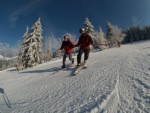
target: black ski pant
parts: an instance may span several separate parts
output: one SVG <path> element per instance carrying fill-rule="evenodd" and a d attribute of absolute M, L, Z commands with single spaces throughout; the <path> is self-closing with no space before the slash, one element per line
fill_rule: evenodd
<path fill-rule="evenodd" d="M 90 50 L 83 50 L 81 47 L 77 56 L 77 64 L 81 64 L 81 57 L 84 52 L 84 61 L 88 59 L 89 57 Z"/>
<path fill-rule="evenodd" d="M 66 59 L 68 55 L 69 57 L 70 62 L 71 61 L 75 60 L 72 58 L 72 53 L 64 53 L 63 58 L 63 65 L 65 65 Z"/>

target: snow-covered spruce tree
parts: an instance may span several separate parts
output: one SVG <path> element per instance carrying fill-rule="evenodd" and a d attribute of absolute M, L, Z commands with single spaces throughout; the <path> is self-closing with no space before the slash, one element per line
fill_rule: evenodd
<path fill-rule="evenodd" d="M 42 28 L 40 20 L 40 17 L 37 22 L 36 21 L 34 25 L 33 25 L 31 29 L 31 32 L 28 36 L 28 29 L 27 31 L 24 36 L 25 36 L 24 39 L 23 43 L 22 44 L 22 57 L 23 67 L 25 68 L 32 67 L 36 65 L 41 63 L 41 59 L 42 47 L 42 38 L 43 40 L 42 33 Z"/>
<path fill-rule="evenodd" d="M 57 44 L 58 48 L 56 49 L 59 49 L 60 48 L 62 44 L 63 38 L 57 38 Z M 63 50 L 59 50 L 57 51 L 56 52 L 56 56 L 60 58 L 61 58 L 64 51 Z"/>
<path fill-rule="evenodd" d="M 54 58 L 58 57 L 61 58 L 62 57 L 62 53 L 63 51 L 62 50 L 58 50 L 60 47 L 62 43 L 63 39 L 64 38 L 56 38 L 53 36 L 51 36 L 52 42 L 52 49 L 54 50 L 52 54 L 53 59 Z"/>
<path fill-rule="evenodd" d="M 100 50 L 102 50 L 106 48 L 106 46 L 101 44 L 106 44 L 107 42 L 106 38 L 105 40 L 105 36 L 104 31 L 103 33 L 101 26 L 98 32 L 95 32 L 95 42 L 98 46 Z"/>
<path fill-rule="evenodd" d="M 52 37 L 52 48 L 55 49 L 59 49 L 62 43 L 63 39 L 61 38 Z"/>
<path fill-rule="evenodd" d="M 84 24 L 86 28 L 86 32 L 92 36 L 93 36 L 94 32 L 94 27 L 87 17 L 86 18 Z"/>
<path fill-rule="evenodd" d="M 27 55 L 29 43 L 29 39 L 30 41 L 28 31 L 29 31 L 29 27 L 27 26 L 25 34 L 23 36 L 23 41 L 20 48 L 19 52 L 18 61 L 18 66 L 20 67 L 27 68 Z"/>
<path fill-rule="evenodd" d="M 43 40 L 42 34 L 42 30 L 43 32 L 40 19 L 40 17 L 31 28 L 31 32 L 29 36 L 30 40 L 30 45 L 28 51 L 28 67 L 32 67 L 36 65 L 41 63 L 42 55 L 42 38 Z"/>
<path fill-rule="evenodd" d="M 95 40 L 94 37 L 95 39 L 94 34 L 94 27 L 87 17 L 86 18 L 84 24 L 86 28 L 85 31 L 86 29 L 86 33 L 87 33 L 92 37 L 93 41 Z M 94 49 L 92 45 L 91 48 L 92 51 Z"/>
<path fill-rule="evenodd" d="M 125 36 L 125 34 L 121 32 L 123 31 L 119 28 L 117 27 L 119 26 L 114 26 L 109 23 L 111 22 L 108 22 L 107 27 L 107 31 L 106 38 L 108 42 L 108 45 L 110 48 L 115 47 L 120 47 L 120 45 L 123 40 Z"/>
<path fill-rule="evenodd" d="M 18 68 L 23 66 L 22 57 L 23 48 L 22 50 L 22 44 L 20 43 L 23 43 L 19 41 L 18 44 L 19 51 L 17 60 L 17 64 L 16 65 Z"/>
<path fill-rule="evenodd" d="M 17 62 L 18 63 L 15 65 L 20 66 L 22 65 L 22 46 L 21 42 L 18 42 L 19 50 Z"/>
<path fill-rule="evenodd" d="M 52 37 L 48 36 L 50 37 L 45 38 L 44 43 L 43 51 L 44 53 L 43 58 L 44 56 L 43 60 L 44 58 L 44 62 L 47 62 L 51 60 L 52 58 L 52 50 L 51 52 L 52 46 Z"/>
<path fill-rule="evenodd" d="M 111 30 L 113 30 L 113 26 L 108 22 L 107 23 L 107 31 L 106 38 L 108 42 L 108 46 L 111 47 L 113 46 L 113 42 L 112 39 L 113 35 L 113 31 Z"/>

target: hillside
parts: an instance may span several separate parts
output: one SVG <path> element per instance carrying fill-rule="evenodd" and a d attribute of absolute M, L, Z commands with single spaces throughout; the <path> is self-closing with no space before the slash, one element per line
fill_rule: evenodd
<path fill-rule="evenodd" d="M 5 64 L 5 67 L 9 66 L 10 67 L 14 66 L 15 63 L 17 63 L 17 58 L 19 57 L 16 56 L 11 58 L 5 57 L 4 58 L 1 54 L 0 56 L 0 70 Z"/>
<path fill-rule="evenodd" d="M 145 42 L 135 43 L 132 45 L 124 45 L 119 48 L 115 48 L 102 51 L 98 52 L 91 53 L 88 62 L 88 69 L 82 69 L 77 76 L 72 76 L 74 69 L 67 69 L 55 74 L 51 74 L 57 70 L 61 67 L 62 63 L 61 59 L 56 61 L 52 61 L 48 63 L 42 64 L 32 68 L 18 72 L 14 71 L 13 68 L 0 72 L 0 112 L 5 113 L 65 113 L 127 113 L 149 113 L 150 109 L 150 41 Z"/>

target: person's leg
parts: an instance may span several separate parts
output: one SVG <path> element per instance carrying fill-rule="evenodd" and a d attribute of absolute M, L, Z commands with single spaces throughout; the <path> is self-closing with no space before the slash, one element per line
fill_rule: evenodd
<path fill-rule="evenodd" d="M 84 62 L 86 62 L 89 57 L 90 50 L 84 50 Z"/>
<path fill-rule="evenodd" d="M 66 59 L 68 55 L 69 54 L 64 53 L 63 58 L 63 63 L 62 68 L 65 68 L 65 65 Z"/>
<path fill-rule="evenodd" d="M 73 54 L 71 53 L 69 53 L 69 60 L 73 62 L 71 63 L 74 64 L 74 58 L 72 58 Z"/>
<path fill-rule="evenodd" d="M 89 54 L 90 50 L 85 50 L 84 53 L 84 65 L 83 63 L 84 68 L 87 68 L 86 62 L 87 64 L 87 59 L 89 58 Z"/>
<path fill-rule="evenodd" d="M 77 56 L 77 65 L 80 65 L 81 63 L 81 57 L 83 53 L 83 49 L 80 49 Z"/>

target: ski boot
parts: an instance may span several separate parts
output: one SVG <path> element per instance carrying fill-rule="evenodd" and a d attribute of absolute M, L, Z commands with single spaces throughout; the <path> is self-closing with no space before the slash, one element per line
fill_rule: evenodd
<path fill-rule="evenodd" d="M 62 68 L 66 68 L 65 63 L 64 65 L 63 63 Z"/>
<path fill-rule="evenodd" d="M 74 63 L 74 57 L 72 60 L 72 66 Z"/>
<path fill-rule="evenodd" d="M 77 64 L 77 69 L 82 65 L 78 64 Z"/>
<path fill-rule="evenodd" d="M 86 62 L 88 61 L 86 60 L 85 59 L 83 66 L 83 68 L 87 68 Z"/>

